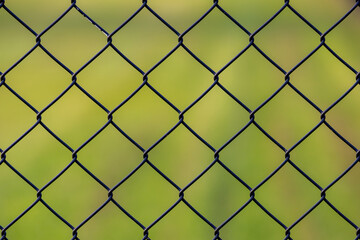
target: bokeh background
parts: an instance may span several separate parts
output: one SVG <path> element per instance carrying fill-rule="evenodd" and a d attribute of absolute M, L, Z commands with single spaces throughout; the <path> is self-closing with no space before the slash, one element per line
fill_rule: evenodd
<path fill-rule="evenodd" d="M 40 189 L 72 160 L 71 153 L 39 125 L 6 154 L 6 160 Z M 42 110 L 71 83 L 71 76 L 40 49 L 36 50 L 6 76 L 6 83 L 37 109 Z M 42 115 L 43 123 L 75 150 L 107 122 L 107 114 L 76 88 L 72 88 L 67 94 Z M 42 37 L 42 44 L 57 58 L 74 72 L 82 66 L 106 44 L 106 36 L 74 9 Z M 180 126 L 149 153 L 149 159 L 179 186 L 184 187 L 213 161 L 213 152 L 197 139 L 184 126 Z M 78 153 L 78 160 L 111 188 L 142 161 L 143 153 L 110 125 Z M 355 82 L 355 74 L 331 55 L 325 48 L 321 49 L 290 76 L 292 83 L 324 111 Z M 144 71 L 148 70 L 177 44 L 177 36 L 145 9 L 113 37 L 113 44 Z M 110 48 L 78 75 L 78 83 L 108 109 L 113 109 L 141 84 L 142 76 L 115 52 Z M 146 87 L 114 114 L 114 121 L 146 150 L 178 122 L 178 114 Z M 322 187 L 326 187 L 355 160 L 355 152 L 334 135 L 328 128 L 322 126 L 291 153 L 291 159 Z M 78 225 L 107 199 L 107 192 L 78 166 L 74 164 L 66 173 L 43 192 L 43 199 L 56 211 L 74 226 Z M 290 88 L 286 87 L 275 98 L 256 114 L 256 121 L 286 148 L 290 148 L 320 121 L 320 114 Z M 250 49 L 220 75 L 220 82 L 251 109 L 255 109 L 283 83 L 285 76 L 254 49 Z M 319 36 L 286 8 L 277 18 L 256 36 L 255 43 L 287 72 L 319 44 Z M 251 126 L 221 153 L 220 159 L 249 185 L 254 188 L 284 160 L 284 152 L 268 139 L 255 126 Z M 285 224 L 289 226 L 320 199 L 320 191 L 288 164 L 256 192 L 256 199 Z M 216 86 L 209 94 L 185 114 L 185 120 L 192 128 L 215 148 L 219 148 L 249 121 L 249 114 Z M 149 75 L 149 83 L 180 109 L 184 109 L 212 84 L 213 76 L 181 48 Z M 187 191 L 184 196 L 193 206 L 217 227 L 249 199 L 249 191 L 217 164 Z M 136 174 L 114 192 L 114 197 L 124 208 L 144 225 L 148 226 L 178 199 L 178 192 L 148 165 L 144 165 Z M 216 72 L 248 44 L 248 36 L 216 9 L 209 16 L 184 37 L 184 42 L 192 51 Z M 356 230 L 323 203 L 291 231 L 292 239 L 354 239 Z M 78 231 L 80 239 L 142 239 L 142 229 L 110 203 Z M 221 230 L 221 239 L 283 239 L 285 230 L 252 203 Z M 150 230 L 150 239 L 213 239 L 213 230 L 181 202 L 176 208 Z M 71 230 L 39 203 L 7 231 L 7 239 L 71 239 Z M 0 167 L 0 226 L 5 227 L 36 200 L 36 192 L 3 163 Z M 36 114 L 4 87 L 0 87 L 0 148 L 4 150 L 36 122 Z M 4 72 L 35 45 L 35 37 L 4 10 L 0 8 L 0 71 Z M 112 32 L 141 6 L 141 1 L 89 0 L 77 0 L 78 6 L 107 31 Z M 70 5 L 70 1 L 7 1 L 5 5 L 39 34 Z M 148 0 L 149 5 L 178 31 L 183 32 L 213 4 L 211 0 L 183 1 Z M 360 36 L 360 7 L 326 37 L 326 42 L 355 69 L 360 69 L 360 57 L 358 43 Z M 252 33 L 283 6 L 283 1 L 221 0 L 220 5 Z M 324 33 L 350 9 L 355 1 L 319 0 L 292 1 L 291 5 Z M 356 224 L 360 225 L 360 166 L 357 166 L 327 192 L 327 199 Z M 360 89 L 356 87 L 352 93 L 327 114 L 327 121 L 356 147 L 360 146 L 358 117 L 360 106 Z"/>

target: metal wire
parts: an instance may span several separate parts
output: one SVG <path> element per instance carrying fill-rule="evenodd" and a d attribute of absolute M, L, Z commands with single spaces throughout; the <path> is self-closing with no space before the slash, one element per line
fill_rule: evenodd
<path fill-rule="evenodd" d="M 332 204 L 326 197 L 327 191 L 346 175 L 360 160 L 360 151 L 326 121 L 326 114 L 360 84 L 360 77 L 359 72 L 336 53 L 326 42 L 326 36 L 354 11 L 360 6 L 360 1 L 357 0 L 351 9 L 325 32 L 319 30 L 296 10 L 290 5 L 290 0 L 286 0 L 281 8 L 261 26 L 253 32 L 249 31 L 224 9 L 219 5 L 219 0 L 215 0 L 206 12 L 195 22 L 183 32 L 179 32 L 156 12 L 151 7 L 147 0 L 143 0 L 140 6 L 131 16 L 112 32 L 108 32 L 98 24 L 79 7 L 76 0 L 72 0 L 69 7 L 53 22 L 40 33 L 35 31 L 6 6 L 5 0 L 0 0 L 0 10 L 8 13 L 34 36 L 35 42 L 34 46 L 8 69 L 0 69 L 0 87 L 6 89 L 20 100 L 30 109 L 34 112 L 34 124 L 15 141 L 11 145 L 0 151 L 1 155 L 0 166 L 9 168 L 37 192 L 34 202 L 18 216 L 6 225 L 0 226 L 1 232 L 1 240 L 7 240 L 7 232 L 16 222 L 30 211 L 37 204 L 43 205 L 72 231 L 72 240 L 79 239 L 78 232 L 84 225 L 108 204 L 114 204 L 117 208 L 138 225 L 143 232 L 143 240 L 150 239 L 152 228 L 182 202 L 214 231 L 214 240 L 221 239 L 221 229 L 252 202 L 253 202 L 273 220 L 284 229 L 284 239 L 292 239 L 291 230 L 311 212 L 321 204 L 326 204 L 353 228 L 355 239 L 360 239 L 360 228 Z M 110 125 L 113 126 L 135 146 L 143 153 L 143 159 L 130 173 L 113 187 L 108 186 L 84 166 L 77 158 L 78 153 L 91 141 Z M 103 126 L 77 149 L 72 148 L 52 131 L 42 120 L 42 115 L 72 88 L 77 88 L 108 114 Z M 212 69 L 186 46 L 185 36 L 208 15 L 213 9 L 218 9 L 225 16 L 238 26 L 238 29 L 249 36 L 249 44 L 217 72 Z M 138 72 L 142 75 L 142 80 L 137 89 L 113 109 L 108 109 L 83 88 L 77 81 L 77 75 L 86 68 L 108 48 L 112 49 Z M 6 76 L 12 71 L 36 49 L 40 49 L 67 72 L 71 78 L 71 83 L 52 101 L 44 109 L 37 109 L 10 87 L 6 82 Z M 291 75 L 316 52 L 321 48 L 325 48 L 341 63 L 354 73 L 354 83 L 342 96 L 325 109 L 319 107 L 291 83 Z M 183 110 L 179 109 L 152 86 L 149 82 L 149 75 L 171 55 L 181 48 L 183 49 L 213 75 L 213 80 L 206 90 L 194 101 Z M 283 146 L 261 127 L 255 120 L 256 113 L 278 95 L 287 85 L 320 114 L 320 121 L 304 136 L 288 149 Z M 106 36 L 106 42 L 104 47 L 81 67 L 75 71 L 71 70 L 42 45 L 41 39 L 46 33 L 63 19 L 71 11 L 76 11 L 88 20 Z M 219 148 L 215 148 L 191 128 L 185 121 L 186 113 L 216 86 L 218 87 L 244 109 L 248 112 L 250 120 L 233 136 Z M 253 110 L 248 107 L 219 82 L 221 74 L 250 48 L 254 48 L 258 52 L 279 71 L 284 75 L 284 83 L 268 98 Z M 78 165 L 103 188 L 107 190 L 108 194 L 107 200 L 77 226 L 72 225 L 49 205 L 42 197 L 48 187 L 60 178 L 72 165 Z M 72 158 L 66 167 L 43 186 L 37 186 L 11 165 L 6 156 L 9 151 L 37 127 L 42 127 L 56 140 L 72 153 Z M 214 153 L 214 157 L 210 164 L 195 178 L 183 188 L 179 186 L 161 171 L 149 159 L 152 150 L 181 125 L 184 127 Z M 147 71 L 143 70 L 121 52 L 113 43 L 113 36 L 138 15 L 142 11 L 148 11 L 159 20 L 174 34 L 178 36 L 178 43 L 158 62 Z M 113 115 L 143 88 L 148 88 L 153 92 L 172 109 L 178 113 L 179 119 L 177 123 L 147 149 L 144 148 L 126 133 L 113 120 Z M 231 142 L 245 131 L 250 125 L 254 126 L 284 152 L 284 160 L 275 170 L 258 184 L 252 187 L 236 174 L 220 160 L 221 153 Z M 174 204 L 148 226 L 144 225 L 114 199 L 113 195 L 116 190 L 144 165 L 148 165 L 179 192 L 179 197 Z M 336 136 L 354 151 L 354 162 L 327 186 L 321 186 L 291 160 L 291 152 L 296 148 L 322 125 L 326 126 Z M 319 36 L 320 44 L 289 71 L 285 70 L 256 45 L 256 36 L 284 11 L 284 9 L 288 9 Z M 186 191 L 197 181 L 201 178 L 216 164 L 224 169 L 241 184 L 247 188 L 250 195 L 248 200 L 224 222 L 217 226 L 212 223 L 186 200 Z M 289 226 L 285 224 L 256 199 L 256 192 L 285 165 L 289 165 L 297 171 L 308 181 L 319 190 L 319 200 L 299 218 Z"/>

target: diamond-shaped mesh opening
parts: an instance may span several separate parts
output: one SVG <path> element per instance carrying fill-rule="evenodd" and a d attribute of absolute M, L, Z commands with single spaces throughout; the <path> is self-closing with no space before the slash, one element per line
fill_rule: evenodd
<path fill-rule="evenodd" d="M 350 148 L 342 141 L 330 130 L 325 126 L 323 125 L 305 141 L 296 148 L 291 154 L 292 160 L 313 179 L 322 186 L 324 187 L 332 181 L 344 171 L 354 160 L 354 151 Z M 323 141 L 323 139 L 327 139 L 327 141 Z"/>
<path fill-rule="evenodd" d="M 75 163 L 49 187 L 43 191 L 43 199 L 57 212 L 63 217 L 76 226 L 82 222 L 106 200 L 107 200 L 107 191 L 97 182 L 81 168 Z"/>
<path fill-rule="evenodd" d="M 114 114 L 114 122 L 118 124 L 127 134 L 145 148 L 149 147 L 159 139 L 178 122 L 177 115 L 175 111 L 170 107 L 160 98 L 148 88 L 145 86 Z"/>
<path fill-rule="evenodd" d="M 7 237 L 10 239 L 22 239 L 26 240 L 37 239 L 64 239 L 71 238 L 70 228 L 49 211 L 43 204 L 39 202 L 17 222 L 13 226 L 7 233 Z M 43 230 L 46 229 L 46 231 Z"/>
<path fill-rule="evenodd" d="M 279 148 L 254 126 L 251 126 L 241 134 L 229 145 L 221 152 L 220 156 L 222 161 L 234 172 L 251 186 L 255 186 L 271 173 L 284 159 L 284 152 Z"/>
<path fill-rule="evenodd" d="M 329 45 L 334 51 L 338 52 L 340 56 L 344 59 L 351 65 L 357 69 L 360 65 L 360 58 L 357 52 L 354 48 L 357 43 L 356 39 L 359 39 L 360 35 L 360 29 L 352 24 L 352 22 L 360 22 L 360 9 L 359 7 L 353 11 L 350 15 L 331 32 L 329 34 L 326 38 Z"/>
<path fill-rule="evenodd" d="M 94 26 L 83 17 L 79 12 L 73 9 L 67 13 L 65 17 L 41 37 L 42 43 L 52 54 L 64 64 L 75 72 L 78 69 L 88 61 L 106 45 L 106 37 Z M 82 43 L 87 42 L 87 45 Z"/>
<path fill-rule="evenodd" d="M 14 63 L 34 46 L 33 35 L 24 27 L 9 14 L 4 9 L 0 9 L 0 31 L 2 36 L 0 39 L 0 50 L 1 54 L 0 61 L 0 71 L 3 72 L 13 65 Z M 6 35 L 8 37 L 2 37 Z"/>
<path fill-rule="evenodd" d="M 139 226 L 124 214 L 117 206 L 110 202 L 88 222 L 80 228 L 78 232 L 81 237 L 85 239 L 100 239 L 102 238 L 111 240 L 124 239 L 141 239 L 143 236 L 143 231 L 140 226 Z"/>
<path fill-rule="evenodd" d="M 31 1 L 25 1 L 18 4 L 17 2 L 9 1 L 5 5 L 10 8 L 22 20 L 31 27 L 37 32 L 39 33 L 42 31 L 54 21 L 68 8 L 68 2 L 58 1 L 54 2 L 45 0 L 35 0 Z M 31 11 L 28 10 L 31 9 Z"/>
<path fill-rule="evenodd" d="M 320 114 L 295 92 L 290 87 L 286 86 L 272 100 L 256 113 L 256 121 L 273 137 L 286 147 L 291 147 L 304 136 L 314 127 L 320 122 Z M 301 121 L 298 120 L 301 116 Z"/>
<path fill-rule="evenodd" d="M 229 217 L 249 199 L 249 194 L 246 188 L 235 178 L 226 171 L 219 165 L 215 164 L 212 168 L 189 188 L 185 193 L 185 199 L 201 213 L 214 224 L 219 225 Z"/>
<path fill-rule="evenodd" d="M 155 225 L 151 232 L 150 238 L 154 239 L 161 238 L 164 236 L 176 236 L 175 239 L 187 239 L 191 240 L 202 239 L 209 239 L 213 238 L 214 234 L 214 230 L 207 223 L 203 221 L 183 203 L 181 202 L 167 215 L 159 223 Z M 177 228 L 178 224 L 182 226 L 182 228 Z"/>
<path fill-rule="evenodd" d="M 0 87 L 0 105 L 1 113 L 0 117 L 1 121 L 0 128 L 0 148 L 5 149 L 17 139 L 36 122 L 36 117 L 35 113 L 24 104 L 14 95 L 4 87 Z"/>
<path fill-rule="evenodd" d="M 256 44 L 278 64 L 287 71 L 292 68 L 304 58 L 314 49 L 319 45 L 318 35 L 289 9 L 284 9 L 267 27 L 260 31 L 258 35 L 255 38 Z"/>
<path fill-rule="evenodd" d="M 212 10 L 206 18 L 193 28 L 184 38 L 185 45 L 207 64 L 216 71 L 218 71 L 234 57 L 244 48 L 248 45 L 248 36 L 235 24 L 217 9 Z"/>
<path fill-rule="evenodd" d="M 97 58 L 93 61 L 89 67 L 84 69 L 78 76 L 78 83 L 83 88 L 102 104 L 110 110 L 114 109 L 119 104 L 131 94 L 142 82 L 142 75 L 124 60 L 112 49 L 108 49 Z"/>
<path fill-rule="evenodd" d="M 192 134 L 183 126 L 180 126 L 173 132 L 152 151 L 150 156 L 156 166 L 181 187 L 185 187 L 188 183 L 200 174 L 213 160 L 213 152 Z M 185 144 L 180 147 L 177 143 L 180 141 L 186 141 L 186 146 Z M 187 171 L 177 171 L 180 169 L 187 169 Z"/>
<path fill-rule="evenodd" d="M 36 191 L 23 180 L 14 172 L 7 166 L 3 163 L 0 167 L 0 179 L 1 183 L 7 183 L 7 185 L 3 184 L 0 186 L 0 190 L 2 193 L 0 200 L 0 213 L 1 211 L 0 220 L 0 225 L 4 227 L 7 225 L 17 217 L 28 207 L 36 200 Z M 13 211 L 9 211 L 9 209 L 13 209 Z M 10 165 L 11 163 L 10 159 L 9 161 Z"/>
<path fill-rule="evenodd" d="M 215 147 L 220 147 L 243 127 L 249 122 L 249 113 L 219 88 L 216 86 L 185 114 L 185 120 L 198 134 Z M 221 129 L 221 131 L 214 131 L 214 129 Z M 221 117 L 214 117 L 220 114 L 221 112 Z"/>
<path fill-rule="evenodd" d="M 248 31 L 253 32 L 266 22 L 270 18 L 282 7 L 283 1 L 272 2 L 268 1 L 261 1 L 244 0 L 240 1 L 225 1 L 221 2 L 220 6 L 230 14 L 234 18 L 244 26 Z"/>
<path fill-rule="evenodd" d="M 277 69 L 259 53 L 257 52 L 255 48 L 250 48 L 227 69 L 220 75 L 220 82 L 224 86 L 250 109 L 254 109 L 262 103 L 283 84 L 284 79 L 284 75 Z M 252 93 L 256 90 L 256 94 Z"/>
<path fill-rule="evenodd" d="M 154 10 L 164 19 L 176 29 L 177 31 L 182 32 L 192 25 L 202 14 L 204 14 L 205 10 L 211 7 L 212 3 L 206 0 L 200 0 L 196 1 L 188 0 L 184 0 L 180 2 L 172 1 L 152 0 L 149 6 Z"/>
<path fill-rule="evenodd" d="M 224 239 L 235 237 L 235 238 L 254 239 L 269 239 L 271 240 L 282 239 L 284 235 L 282 227 L 274 221 L 254 203 L 252 202 L 243 210 L 228 224 L 222 229 L 220 237 Z M 258 226 L 262 226 L 260 231 Z"/>
<path fill-rule="evenodd" d="M 141 2 L 135 1 L 121 1 L 107 0 L 103 0 L 100 5 L 97 1 L 81 1 L 77 2 L 77 6 L 107 31 L 110 32 L 114 30 L 119 26 L 132 14 L 141 6 Z"/>
<path fill-rule="evenodd" d="M 40 126 L 38 126 L 7 153 L 7 158 L 12 165 L 23 174 L 37 186 L 39 187 L 44 185 L 48 182 L 70 162 L 71 158 L 71 152 L 67 149 L 45 130 Z M 33 146 L 34 142 L 40 143 Z M 55 151 L 56 155 L 51 154 Z"/>
<path fill-rule="evenodd" d="M 137 16 L 128 23 L 114 35 L 113 40 L 114 45 L 118 47 L 121 52 L 136 64 L 145 72 L 147 71 L 164 57 L 169 52 L 177 45 L 177 38 L 175 34 L 170 31 L 167 27 L 147 10 L 143 9 Z"/>
<path fill-rule="evenodd" d="M 43 121 L 50 129 L 68 144 L 74 148 L 78 147 L 82 144 L 97 131 L 107 122 L 107 114 L 76 87 L 72 87 L 69 91 L 47 110 L 43 114 Z M 83 118 L 87 114 L 87 119 L 85 122 Z"/>
<path fill-rule="evenodd" d="M 188 106 L 200 95 L 206 90 L 213 80 L 213 75 L 199 64 L 183 49 L 179 49 L 172 55 L 150 75 L 149 83 L 177 107 L 180 109 L 184 109 Z"/>
<path fill-rule="evenodd" d="M 306 239 L 315 237 L 317 239 L 325 239 L 334 240 L 343 238 L 354 239 L 354 228 L 350 225 L 334 211 L 325 203 L 322 203 L 303 220 L 291 231 L 294 238 L 301 239 Z M 324 219 L 328 219 L 325 223 Z"/>
<path fill-rule="evenodd" d="M 114 198 L 132 215 L 144 224 L 149 225 L 159 217 L 175 203 L 178 198 L 176 189 L 162 178 L 157 172 L 148 165 L 145 164 L 127 181 L 122 184 L 114 193 Z M 163 198 L 166 194 L 167 198 Z"/>
<path fill-rule="evenodd" d="M 319 107 L 324 110 L 334 102 L 354 84 L 354 76 L 352 71 L 351 71 L 339 61 L 326 49 L 322 47 L 307 61 L 301 66 L 291 75 L 292 83 L 306 96 Z M 320 68 L 325 70 L 323 71 L 315 71 Z M 322 59 L 327 59 L 326 64 Z"/>
<path fill-rule="evenodd" d="M 357 115 L 357 110 L 360 106 L 360 101 L 358 97 L 360 93 L 360 89 L 357 85 L 343 100 L 327 113 L 328 122 L 344 137 L 349 141 L 356 146 L 360 146 L 360 139 L 358 138 L 360 130 L 358 126 L 358 121 L 355 119 Z"/>
<path fill-rule="evenodd" d="M 37 109 L 40 110 L 46 106 L 64 90 L 71 82 L 71 76 L 40 49 L 37 49 L 20 63 L 17 68 L 10 72 L 7 76 L 9 85 L 20 95 Z M 40 92 L 42 88 L 46 89 L 45 93 Z"/>
<path fill-rule="evenodd" d="M 360 207 L 358 203 L 358 199 L 360 195 L 360 190 L 356 187 L 359 183 L 360 165 L 358 164 L 351 169 L 349 173 L 345 175 L 342 179 L 330 188 L 327 192 L 327 199 L 346 216 L 352 221 L 357 222 L 360 220 L 359 211 L 360 211 Z"/>
<path fill-rule="evenodd" d="M 326 0 L 319 0 L 314 2 L 308 1 L 295 1 L 291 2 L 291 6 L 292 6 L 298 11 L 309 21 L 316 27 L 321 31 L 325 31 L 333 25 L 337 20 L 341 18 L 348 9 L 352 6 L 354 1 L 348 1 Z M 323 11 L 325 4 L 328 11 Z"/>
<path fill-rule="evenodd" d="M 320 198 L 320 191 L 303 176 L 287 163 L 282 169 L 273 176 L 263 185 L 256 191 L 256 199 L 268 209 L 273 214 L 285 224 L 290 225 L 293 223 L 311 208 Z M 268 198 L 269 194 L 273 197 Z"/>
<path fill-rule="evenodd" d="M 94 174 L 110 187 L 115 186 L 118 182 L 124 178 L 139 164 L 142 159 L 142 154 L 140 150 L 127 139 L 116 129 L 111 125 L 104 130 L 82 150 L 78 154 L 78 159 Z"/>

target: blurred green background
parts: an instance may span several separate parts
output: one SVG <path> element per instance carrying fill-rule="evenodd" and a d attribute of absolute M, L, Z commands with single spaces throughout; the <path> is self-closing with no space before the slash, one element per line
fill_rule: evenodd
<path fill-rule="evenodd" d="M 42 128 L 38 126 L 6 154 L 6 160 L 39 188 L 45 185 L 72 160 L 71 153 Z M 7 84 L 40 111 L 71 83 L 71 76 L 52 60 L 41 49 L 37 49 L 5 77 Z M 148 154 L 150 161 L 181 187 L 185 186 L 213 161 L 213 152 L 197 139 L 184 126 L 180 126 Z M 123 178 L 142 161 L 142 153 L 113 127 L 109 126 L 78 153 L 78 160 L 111 188 Z M 62 20 L 42 37 L 42 44 L 57 58 L 75 72 L 106 44 L 106 37 L 73 8 Z M 107 122 L 107 114 L 76 88 L 72 89 L 42 116 L 43 122 L 75 150 Z M 256 121 L 286 148 L 290 148 L 320 121 L 320 114 L 290 88 L 286 86 L 275 98 L 256 114 Z M 324 111 L 355 82 L 355 75 L 328 52 L 322 48 L 290 76 L 292 83 Z M 146 87 L 114 114 L 114 121 L 146 150 L 178 122 L 178 114 Z M 56 211 L 74 226 L 78 225 L 107 199 L 107 192 L 77 165 L 73 165 L 67 172 L 42 193 L 43 199 Z M 355 153 L 326 127 L 322 126 L 291 153 L 291 159 L 322 187 L 326 187 L 355 160 Z M 283 84 L 284 76 L 252 47 L 220 75 L 220 82 L 251 109 L 254 109 Z M 113 37 L 113 44 L 144 71 L 148 70 L 177 44 L 177 37 L 145 9 Z M 285 224 L 289 226 L 320 199 L 320 191 L 288 164 L 256 192 L 256 199 Z M 141 84 L 142 76 L 110 48 L 78 75 L 78 83 L 109 109 L 113 109 Z M 184 43 L 216 72 L 248 44 L 248 36 L 216 9 L 184 37 Z M 255 37 L 256 44 L 285 70 L 289 70 L 319 44 L 319 36 L 286 8 L 278 17 Z M 253 188 L 273 171 L 284 159 L 284 152 L 268 139 L 255 126 L 251 126 L 220 154 L 220 159 Z M 219 88 L 215 88 L 185 115 L 185 121 L 215 148 L 219 148 L 249 121 L 249 114 Z M 148 226 L 178 199 L 178 192 L 148 165 L 144 165 L 136 174 L 114 192 L 114 197 L 124 208 L 144 225 Z M 217 164 L 185 193 L 185 197 L 193 206 L 217 227 L 249 199 L 249 191 Z M 183 110 L 213 82 L 213 76 L 181 48 L 149 75 L 149 83 L 179 108 Z M 252 203 L 221 230 L 221 239 L 284 239 L 284 229 L 263 212 L 256 204 Z M 327 205 L 323 203 L 291 231 L 292 239 L 354 239 L 356 231 Z M 8 239 L 71 239 L 71 230 L 39 202 L 35 207 L 10 228 L 7 232 Z M 78 231 L 80 239 L 142 239 L 142 229 L 110 203 Z M 214 230 L 181 203 L 149 231 L 151 239 L 212 239 Z M 3 163 L 0 167 L 0 226 L 5 227 L 36 200 L 36 192 Z M 2 85 L 0 89 L 0 148 L 4 150 L 36 122 L 36 115 Z M 4 10 L 0 8 L 0 71 L 4 72 L 35 44 L 35 37 Z M 110 33 L 141 6 L 141 1 L 89 0 L 78 0 L 76 4 Z M 41 32 L 70 5 L 70 1 L 7 1 L 5 5 L 37 32 Z M 184 31 L 212 5 L 211 0 L 183 1 L 149 0 L 147 4 L 180 32 Z M 252 33 L 282 7 L 283 1 L 221 0 L 219 4 Z M 327 192 L 327 199 L 356 224 L 360 225 L 360 166 L 357 166 Z M 359 8 L 326 37 L 326 43 L 356 69 L 360 69 L 360 56 L 358 48 L 360 12 Z M 319 29 L 323 33 L 350 9 L 355 1 L 319 0 L 292 1 L 291 5 Z M 327 114 L 327 121 L 356 147 L 360 146 L 358 117 L 360 106 L 360 88 L 355 88 L 353 92 Z"/>

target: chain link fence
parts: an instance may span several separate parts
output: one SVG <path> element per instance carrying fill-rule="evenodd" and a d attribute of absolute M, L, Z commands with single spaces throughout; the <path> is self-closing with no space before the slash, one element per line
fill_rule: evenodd
<path fill-rule="evenodd" d="M 283 239 L 293 239 L 292 231 L 315 209 L 325 204 L 348 225 L 352 227 L 354 239 L 360 239 L 360 229 L 355 221 L 346 215 L 333 203 L 327 198 L 327 192 L 358 164 L 360 157 L 360 153 L 357 147 L 346 138 L 333 126 L 328 122 L 326 116 L 334 107 L 342 101 L 359 85 L 360 76 L 357 70 L 341 57 L 340 53 L 334 51 L 326 40 L 327 36 L 355 11 L 359 11 L 360 1 L 356 1 L 350 9 L 338 21 L 325 31 L 321 31 L 294 8 L 290 0 L 286 0 L 279 10 L 256 30 L 251 32 L 223 8 L 220 1 L 214 0 L 204 14 L 183 32 L 178 31 L 151 6 L 151 1 L 143 0 L 138 9 L 125 21 L 112 32 L 108 32 L 83 10 L 76 0 L 72 0 L 67 9 L 54 21 L 41 32 L 37 32 L 8 7 L 8 1 L 0 0 L 0 11 L 5 12 L 18 22 L 32 35 L 35 42 L 31 49 L 7 69 L 0 69 L 0 89 L 4 90 L 17 98 L 29 109 L 33 112 L 34 121 L 31 127 L 8 146 L 0 146 L 1 157 L 0 168 L 8 168 L 13 172 L 35 191 L 34 201 L 15 218 L 9 222 L 0 222 L 1 240 L 12 239 L 10 230 L 37 205 L 44 205 L 58 220 L 59 224 L 64 224 L 72 234 L 72 239 L 82 239 L 79 231 L 108 205 L 113 205 L 138 226 L 139 231 L 143 233 L 143 240 L 152 239 L 152 229 L 159 223 L 167 220 L 166 216 L 182 203 L 197 216 L 198 221 L 204 222 L 213 232 L 213 240 L 222 239 L 222 229 L 236 218 L 241 218 L 241 214 L 252 202 L 275 223 L 283 229 Z M 61 61 L 49 50 L 43 44 L 42 38 L 70 12 L 75 12 L 85 18 L 107 37 L 102 49 L 78 69 L 71 69 Z M 189 33 L 213 11 L 218 10 L 244 33 L 248 36 L 249 42 L 239 53 L 218 70 L 213 69 L 187 46 L 186 38 Z M 37 48 L 45 53 L 68 74 L 71 81 L 65 89 L 44 108 L 36 108 L 18 92 L 14 90 L 8 82 L 7 76 L 32 54 Z M 352 86 L 330 105 L 322 109 L 294 85 L 291 80 L 291 75 L 321 49 L 325 49 L 339 62 L 353 73 Z M 137 166 L 115 185 L 108 185 L 99 177 L 85 166 L 84 161 L 78 160 L 78 154 L 103 131 L 112 126 L 142 153 L 143 157 L 138 162 Z M 288 71 L 283 68 L 257 45 L 256 41 L 258 34 L 268 27 L 271 22 L 283 13 L 285 9 L 290 10 L 292 14 L 301 20 L 303 25 L 309 28 L 318 36 L 319 44 L 304 58 Z M 139 12 L 147 11 L 160 21 L 178 40 L 171 50 L 159 61 L 149 69 L 142 69 L 130 58 L 123 53 L 113 41 L 113 37 L 137 17 Z M 77 88 L 102 111 L 108 115 L 102 126 L 89 138 L 78 147 L 74 148 L 52 130 L 43 119 L 43 115 L 71 90 Z M 114 108 L 109 109 L 83 87 L 78 81 L 78 75 L 87 68 L 91 68 L 91 63 L 107 50 L 115 51 L 119 58 L 123 59 L 135 70 L 142 75 L 142 79 L 132 79 L 139 82 L 136 89 Z M 320 126 L 325 126 L 339 139 L 347 145 L 353 152 L 353 162 L 339 175 L 326 185 L 321 185 L 291 159 L 292 152 L 318 130 Z M 150 90 L 173 111 L 178 114 L 178 121 L 161 137 L 149 147 L 145 147 L 137 141 L 118 124 L 114 120 L 114 114 L 145 88 Z M 232 93 L 232 89 L 226 88 L 221 81 L 222 74 L 235 62 L 243 56 L 250 49 L 255 50 L 278 71 L 283 75 L 284 81 L 268 98 L 255 108 L 250 108 L 239 98 Z M 320 119 L 316 125 L 289 148 L 285 147 L 268 132 L 256 119 L 258 113 L 282 92 L 285 88 L 289 88 L 300 97 L 310 107 L 317 111 Z M 149 77 L 152 72 L 165 62 L 181 48 L 213 76 L 206 89 L 193 101 L 186 108 L 180 108 L 154 87 Z M 195 130 L 186 120 L 187 113 L 215 88 L 219 89 L 248 113 L 249 120 L 244 126 L 238 126 L 238 131 L 220 147 L 215 147 Z M 183 126 L 207 148 L 213 155 L 208 164 L 200 173 L 182 188 L 163 171 L 158 168 L 156 161 L 152 161 L 152 153 L 155 148 L 162 148 L 159 144 L 169 137 L 179 126 Z M 178 193 L 178 199 L 164 212 L 151 223 L 146 225 L 123 206 L 121 201 L 116 200 L 116 192 L 121 186 L 135 175 L 143 166 L 148 166 L 166 182 L 170 184 Z M 16 151 L 15 146 L 28 137 L 37 128 L 44 128 L 50 136 L 70 152 L 72 157 L 68 159 L 67 166 L 44 185 L 37 185 L 13 165 L 8 155 L 12 151 Z M 221 160 L 223 151 L 232 142 L 246 131 L 250 126 L 254 126 L 262 134 L 274 144 L 274 148 L 280 149 L 284 155 L 281 163 L 275 169 L 271 169 L 270 174 L 255 185 L 250 185 L 242 176 L 237 174 L 228 164 Z M 46 190 L 76 165 L 107 192 L 106 200 L 94 211 L 79 224 L 72 223 L 46 201 Z M 284 166 L 290 166 L 318 190 L 318 200 L 312 207 L 308 209 L 292 223 L 286 224 L 271 210 L 257 198 L 257 192 L 272 178 L 282 170 Z M 222 168 L 230 176 L 247 189 L 249 196 L 247 201 L 240 204 L 235 212 L 220 224 L 215 224 L 206 217 L 206 212 L 200 212 L 187 198 L 187 191 L 216 166 Z M 11 187 L 9 183 L 1 183 L 2 188 Z M 6 194 L 2 194 L 3 190 L 0 190 L 0 198 L 7 198 Z M 6 211 L 14 211 L 12 207 L 5 206 Z M 242 76 L 238 76 L 239 81 L 247 81 Z M 353 22 L 357 27 L 360 22 Z M 5 134 L 0 138 L 7 138 Z M 242 156 L 234 156 L 238 159 Z"/>

